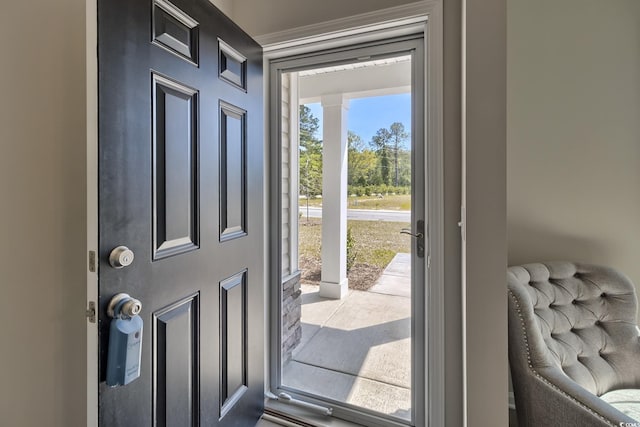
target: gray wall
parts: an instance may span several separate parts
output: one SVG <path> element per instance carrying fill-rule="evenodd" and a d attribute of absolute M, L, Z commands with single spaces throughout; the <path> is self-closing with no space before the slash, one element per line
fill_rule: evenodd
<path fill-rule="evenodd" d="M 462 78 L 462 26 L 462 1 L 445 1 L 443 13 L 444 26 L 443 79 L 443 95 L 444 179 L 444 215 L 445 221 L 444 240 L 445 284 L 444 288 L 445 308 L 445 426 L 463 426 L 463 383 L 462 368 L 463 364 L 462 317 L 461 250 L 460 230 L 457 224 L 460 217 L 461 191 L 462 185 L 461 168 L 462 150 L 461 144 L 462 92 L 460 83 Z"/>
<path fill-rule="evenodd" d="M 465 13 L 466 26 L 463 40 L 466 57 L 463 66 L 463 103 L 463 160 L 463 200 L 466 210 L 466 241 L 463 245 L 463 283 L 466 371 L 466 399 L 467 427 L 504 426 L 508 425 L 507 398 L 507 323 L 505 270 L 507 262 L 506 207 L 506 0 L 485 0 L 481 2 L 466 2 Z"/>
<path fill-rule="evenodd" d="M 36 427 L 41 426 L 63 427 L 84 425 L 86 420 L 86 322 L 84 316 L 86 292 L 86 218 L 85 10 L 84 0 L 3 1 L 0 16 L 0 51 L 3 55 L 0 71 L 0 234 L 2 241 L 0 248 L 0 362 L 0 424 L 4 426 Z"/>
<path fill-rule="evenodd" d="M 513 265 L 528 262 L 557 259 L 577 260 L 613 266 L 626 273 L 640 286 L 640 101 L 640 3 L 636 0 L 540 0 L 534 1 L 510 0 L 508 11 L 508 207 L 509 263 Z"/>

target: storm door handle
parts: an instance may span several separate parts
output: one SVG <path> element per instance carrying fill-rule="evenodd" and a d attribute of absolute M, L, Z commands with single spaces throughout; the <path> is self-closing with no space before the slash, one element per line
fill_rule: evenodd
<path fill-rule="evenodd" d="M 410 235 L 416 239 L 416 255 L 421 258 L 424 258 L 425 247 L 424 236 L 425 236 L 424 232 L 425 224 L 424 220 L 417 220 L 417 230 L 414 234 L 411 229 L 407 228 L 401 229 L 400 233 Z"/>

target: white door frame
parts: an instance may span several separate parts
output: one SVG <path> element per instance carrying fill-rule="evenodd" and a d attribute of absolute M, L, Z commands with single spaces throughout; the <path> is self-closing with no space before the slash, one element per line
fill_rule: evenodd
<path fill-rule="evenodd" d="M 86 0 L 86 99 L 87 110 L 86 115 L 87 141 L 87 205 L 86 209 L 87 221 L 87 284 L 87 310 L 93 302 L 97 308 L 98 294 L 98 272 L 97 265 L 98 235 L 99 231 L 98 226 L 98 58 L 97 46 L 98 42 L 97 7 L 97 0 Z M 86 423 L 87 427 L 98 427 L 98 328 L 96 311 L 93 323 L 89 318 L 86 324 L 87 354 L 86 370 L 87 380 Z"/>
<path fill-rule="evenodd" d="M 431 0 L 372 13 L 259 37 L 256 39 L 264 46 L 264 80 L 271 83 L 270 66 L 272 60 L 336 48 L 423 32 L 425 44 L 425 111 L 426 135 L 425 163 L 427 170 L 425 175 L 427 231 L 427 259 L 425 276 L 428 287 L 425 303 L 427 314 L 425 318 L 427 369 L 425 402 L 428 426 L 443 426 L 445 421 L 445 397 L 444 312 L 445 308 L 444 293 L 444 189 L 443 124 L 443 24 L 441 0 Z M 269 98 L 270 88 L 268 83 L 265 87 L 265 106 L 269 111 L 277 106 Z M 276 308 L 268 297 L 267 314 Z M 268 120 L 265 124 L 265 135 L 270 136 Z M 272 354 L 268 346 L 265 354 Z M 268 391 L 270 386 L 268 377 L 266 385 Z M 267 372 L 271 371 L 268 360 Z M 268 231 L 270 221 L 266 218 Z M 264 194 L 270 194 L 267 187 Z M 269 342 L 278 338 L 271 337 Z M 270 166 L 264 169 L 270 171 Z M 269 147 L 268 139 L 265 144 Z"/>

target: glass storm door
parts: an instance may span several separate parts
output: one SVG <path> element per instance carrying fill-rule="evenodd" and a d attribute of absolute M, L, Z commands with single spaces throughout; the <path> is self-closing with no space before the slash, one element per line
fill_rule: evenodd
<path fill-rule="evenodd" d="M 275 179 L 279 184 L 273 216 L 279 218 L 271 227 L 278 232 L 272 242 L 277 271 L 273 278 L 279 285 L 274 300 L 280 309 L 274 327 L 280 340 L 272 345 L 278 361 L 271 374 L 278 380 L 272 390 L 280 402 L 296 400 L 312 404 L 310 412 L 328 414 L 370 426 L 425 425 L 425 249 L 426 243 L 425 184 L 424 89 L 423 38 L 415 38 L 273 61 L 271 69 L 276 128 L 271 137 L 279 142 L 271 156 L 281 166 Z"/>

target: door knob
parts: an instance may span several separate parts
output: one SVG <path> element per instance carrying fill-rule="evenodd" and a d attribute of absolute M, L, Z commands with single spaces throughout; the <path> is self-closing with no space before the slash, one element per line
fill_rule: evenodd
<path fill-rule="evenodd" d="M 107 308 L 107 313 L 110 318 L 119 318 L 121 315 L 130 318 L 139 314 L 142 308 L 142 303 L 138 300 L 125 293 L 120 293 L 112 297 Z"/>
<path fill-rule="evenodd" d="M 109 262 L 112 267 L 118 269 L 129 266 L 133 262 L 134 258 L 134 253 L 128 247 L 124 246 L 118 246 L 111 251 L 109 258 Z"/>
<path fill-rule="evenodd" d="M 112 319 L 109 328 L 109 336 L 107 357 L 106 384 L 111 387 L 128 384 L 140 376 L 142 347 L 143 321 L 139 314 L 142 307 L 141 302 L 124 293 L 120 293 L 111 298 L 107 308 L 107 313 Z"/>

